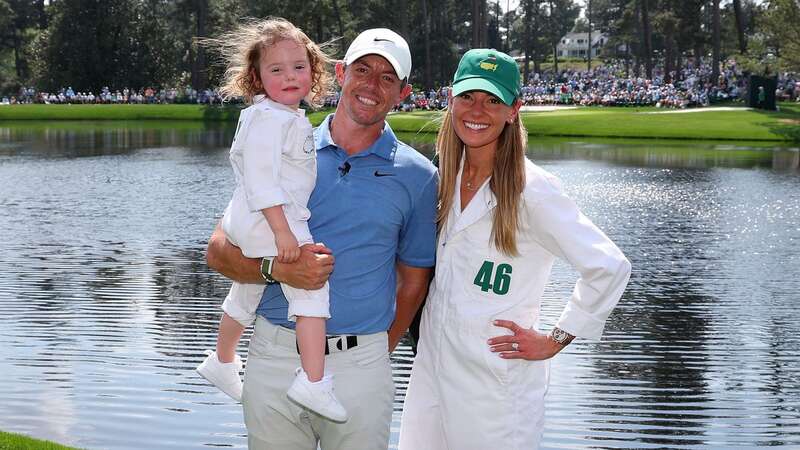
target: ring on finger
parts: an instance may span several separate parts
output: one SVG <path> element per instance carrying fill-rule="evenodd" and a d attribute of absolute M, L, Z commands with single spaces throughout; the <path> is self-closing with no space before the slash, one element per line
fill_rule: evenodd
<path fill-rule="evenodd" d="M 512 344 L 511 342 L 511 346 L 514 351 L 518 351 L 519 347 L 519 344 L 517 342 L 513 342 Z"/>

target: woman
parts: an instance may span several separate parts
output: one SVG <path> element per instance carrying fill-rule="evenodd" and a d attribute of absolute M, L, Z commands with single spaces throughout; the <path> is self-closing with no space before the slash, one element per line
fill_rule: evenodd
<path fill-rule="evenodd" d="M 473 49 L 464 55 L 455 74 L 450 100 L 437 141 L 440 177 L 436 274 L 423 313 L 420 342 L 405 401 L 399 445 L 400 450 L 538 449 L 544 421 L 544 398 L 549 380 L 549 360 L 576 337 L 599 339 L 608 316 L 621 296 L 630 275 L 630 264 L 617 247 L 579 211 L 573 202 L 563 194 L 557 179 L 525 158 L 526 132 L 519 118 L 520 75 L 515 61 L 497 50 Z M 580 273 L 575 289 L 555 327 L 547 335 L 537 332 L 540 302 L 555 257 L 564 259 Z"/>

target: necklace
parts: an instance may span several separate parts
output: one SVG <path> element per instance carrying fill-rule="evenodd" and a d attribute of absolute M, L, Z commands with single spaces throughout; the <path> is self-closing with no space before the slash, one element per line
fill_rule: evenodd
<path fill-rule="evenodd" d="M 469 191 L 473 192 L 477 191 L 481 187 L 483 183 L 492 173 L 487 174 L 483 177 L 476 169 L 468 170 L 465 166 L 464 172 L 462 175 L 462 180 L 465 188 Z M 465 173 L 467 172 L 472 172 L 469 174 Z"/>
<path fill-rule="evenodd" d="M 475 177 L 475 180 L 471 181 L 468 179 L 464 179 L 464 185 L 466 189 L 473 192 L 478 190 L 482 185 L 486 178 L 487 177 Z"/>

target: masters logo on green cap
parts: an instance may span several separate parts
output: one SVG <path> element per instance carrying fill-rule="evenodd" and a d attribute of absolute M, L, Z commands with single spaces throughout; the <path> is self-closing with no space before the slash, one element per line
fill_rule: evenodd
<path fill-rule="evenodd" d="M 520 73 L 516 62 L 508 55 L 494 49 L 473 49 L 465 53 L 460 62 L 453 80 L 453 95 L 458 95 L 465 92 L 476 90 L 488 92 L 498 97 L 507 105 L 512 105 L 520 92 Z"/>

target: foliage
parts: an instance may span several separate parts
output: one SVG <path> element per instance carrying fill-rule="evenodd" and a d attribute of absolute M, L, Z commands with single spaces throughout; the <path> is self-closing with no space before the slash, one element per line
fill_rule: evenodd
<path fill-rule="evenodd" d="M 776 57 L 781 68 L 790 71 L 800 71 L 800 24 L 800 4 L 795 0 L 770 0 L 762 18 L 761 25 L 765 35 L 769 36 L 768 44 Z"/>
<path fill-rule="evenodd" d="M 473 46 L 490 46 L 524 57 L 526 70 L 540 70 L 566 31 L 590 29 L 586 19 L 578 19 L 580 10 L 588 0 L 520 0 L 514 10 L 502 11 L 503 2 L 442 0 L 367 0 L 359 2 L 352 0 L 54 0 L 0 0 L 0 91 L 13 94 L 23 85 L 35 85 L 38 89 L 50 90 L 71 86 L 76 90 L 95 91 L 106 85 L 114 89 L 175 86 L 190 83 L 197 89 L 217 85 L 224 68 L 217 57 L 196 44 L 197 37 L 213 37 L 229 30 L 244 17 L 284 16 L 307 32 L 314 41 L 327 43 L 333 56 L 342 57 L 347 44 L 364 28 L 388 26 L 408 39 L 413 57 L 412 82 L 418 87 L 428 88 L 449 83 L 461 53 Z M 639 66 L 653 59 L 666 65 L 667 69 L 684 67 L 690 58 L 709 54 L 714 44 L 711 32 L 712 0 L 592 0 L 591 28 L 605 33 L 608 39 L 604 57 L 623 57 L 636 73 Z M 745 63 L 762 69 L 767 65 L 785 70 L 800 69 L 800 15 L 797 0 L 722 0 L 720 12 L 721 26 L 720 45 L 722 59 L 737 55 L 746 46 Z"/>

